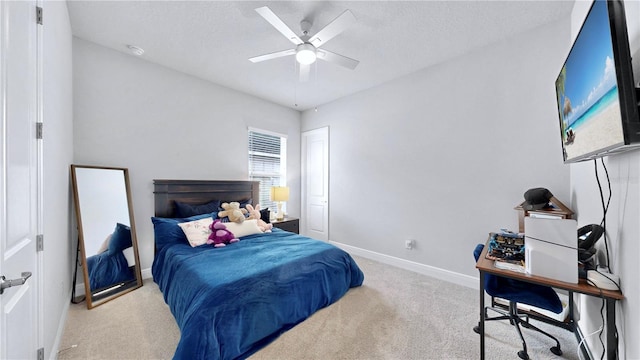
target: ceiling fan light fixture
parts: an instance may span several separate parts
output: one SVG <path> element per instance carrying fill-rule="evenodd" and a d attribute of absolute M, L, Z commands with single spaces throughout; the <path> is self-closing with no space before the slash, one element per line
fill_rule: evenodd
<path fill-rule="evenodd" d="M 309 65 L 315 62 L 317 58 L 316 52 L 316 48 L 311 44 L 307 43 L 299 44 L 296 50 L 296 60 L 301 64 L 305 65 Z"/>

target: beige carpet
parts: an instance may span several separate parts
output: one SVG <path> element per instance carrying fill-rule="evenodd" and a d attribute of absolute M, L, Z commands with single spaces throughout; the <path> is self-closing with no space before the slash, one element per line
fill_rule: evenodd
<path fill-rule="evenodd" d="M 254 359 L 479 359 L 479 336 L 471 330 L 478 320 L 478 291 L 359 257 L 354 257 L 366 275 L 363 287 L 351 289 L 341 300 L 315 314 L 254 355 Z M 171 359 L 180 335 L 178 327 L 156 284 L 147 279 L 143 287 L 91 310 L 87 310 L 84 304 L 71 304 L 58 359 Z M 516 359 L 520 344 L 515 328 L 503 322 L 489 322 L 486 326 L 486 353 L 488 359 Z M 548 350 L 553 344 L 543 336 L 524 329 L 531 359 L 560 359 Z M 576 339 L 570 332 L 535 322 L 541 327 L 558 336 L 562 346 L 564 359 L 578 359 Z"/>

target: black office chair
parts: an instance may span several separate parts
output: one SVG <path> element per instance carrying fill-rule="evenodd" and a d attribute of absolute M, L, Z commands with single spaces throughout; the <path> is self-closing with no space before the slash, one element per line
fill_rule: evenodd
<path fill-rule="evenodd" d="M 529 359 L 526 342 L 519 326 L 536 331 L 549 337 L 555 341 L 556 345 L 550 348 L 551 352 L 559 356 L 563 354 L 559 342 L 555 337 L 531 324 L 527 315 L 519 313 L 517 307 L 518 303 L 530 305 L 557 313 L 562 312 L 562 304 L 556 292 L 550 287 L 525 282 L 489 274 L 485 274 L 484 283 L 485 290 L 490 296 L 504 299 L 509 301 L 508 311 L 498 307 L 489 306 L 484 308 L 485 314 L 485 321 L 504 320 L 509 320 L 512 325 L 514 325 L 522 341 L 523 349 L 517 353 L 520 358 L 525 360 Z M 479 244 L 474 251 L 474 256 L 477 262 L 485 245 Z M 487 310 L 492 310 L 502 315 L 500 316 L 487 318 Z M 479 325 L 473 328 L 476 333 L 480 333 Z"/>

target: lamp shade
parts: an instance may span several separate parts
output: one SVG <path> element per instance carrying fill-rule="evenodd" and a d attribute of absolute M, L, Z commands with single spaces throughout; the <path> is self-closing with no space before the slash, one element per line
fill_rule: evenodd
<path fill-rule="evenodd" d="M 271 200 L 276 201 L 288 201 L 289 199 L 289 188 L 287 187 L 275 187 L 275 186 L 271 188 Z"/>

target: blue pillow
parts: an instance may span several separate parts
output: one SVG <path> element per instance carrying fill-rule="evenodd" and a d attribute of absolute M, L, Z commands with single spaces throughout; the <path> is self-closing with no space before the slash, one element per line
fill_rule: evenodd
<path fill-rule="evenodd" d="M 154 226 L 154 234 L 156 251 L 160 251 L 165 246 L 177 243 L 182 243 L 189 244 L 184 231 L 177 225 L 180 223 L 203 219 L 208 217 L 217 218 L 217 212 L 212 212 L 212 213 L 197 215 L 185 218 L 168 218 L 152 217 L 151 219 Z"/>
<path fill-rule="evenodd" d="M 132 241 L 130 227 L 121 223 L 117 223 L 114 231 L 111 236 L 108 246 L 108 254 L 114 254 L 120 252 L 132 246 Z"/>
<path fill-rule="evenodd" d="M 270 213 L 269 208 L 264 209 L 260 210 L 261 218 L 266 224 L 270 223 Z"/>
<path fill-rule="evenodd" d="M 177 218 L 185 218 L 198 215 L 205 214 L 209 214 L 215 211 L 218 211 L 221 204 L 220 200 L 215 200 L 208 203 L 202 204 L 189 204 L 175 201 L 175 214 Z"/>
<path fill-rule="evenodd" d="M 218 209 L 218 211 L 222 211 L 224 210 L 221 206 L 222 203 L 226 203 L 237 202 L 240 204 L 240 208 L 246 208 L 247 203 L 248 204 L 252 204 L 252 199 L 245 199 L 247 200 L 243 200 L 237 201 L 238 200 L 232 201 L 222 201 L 219 206 Z"/>

